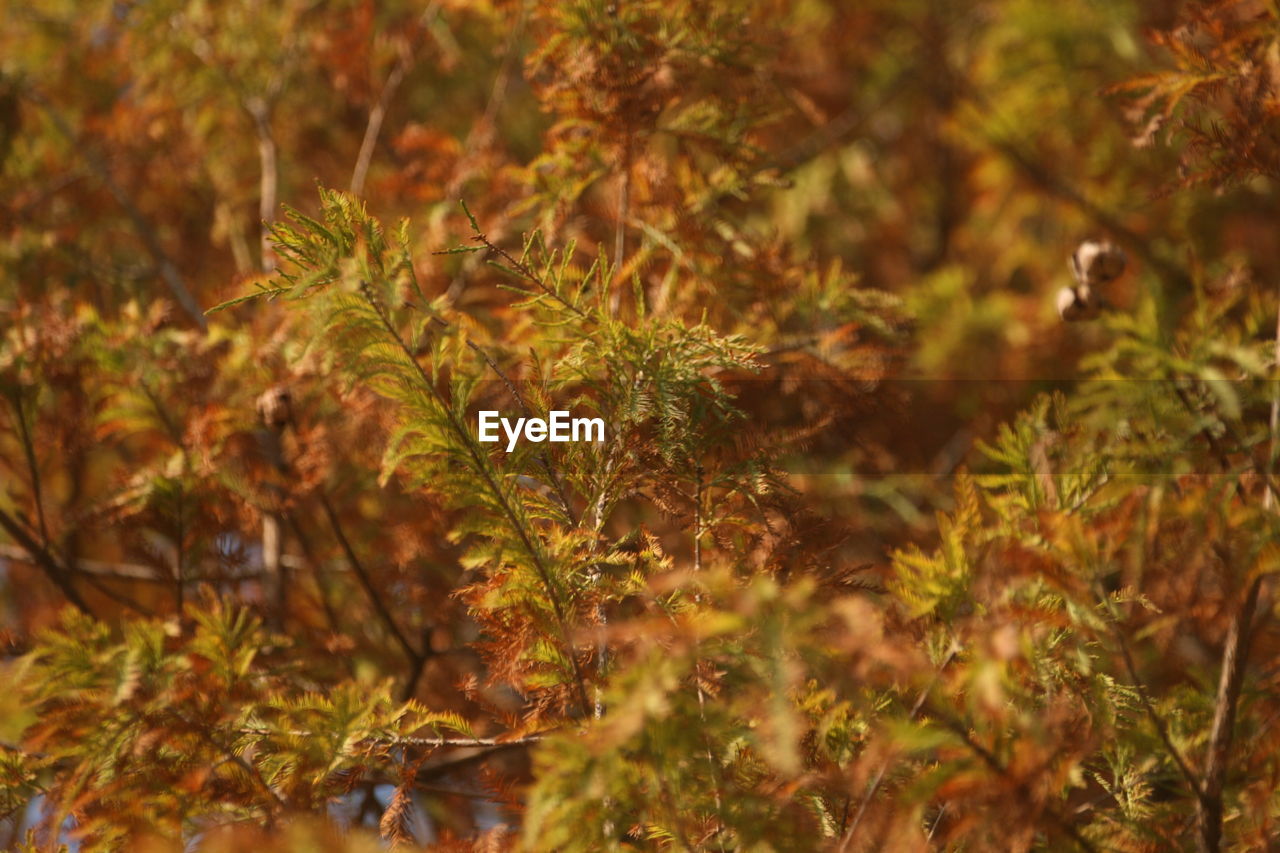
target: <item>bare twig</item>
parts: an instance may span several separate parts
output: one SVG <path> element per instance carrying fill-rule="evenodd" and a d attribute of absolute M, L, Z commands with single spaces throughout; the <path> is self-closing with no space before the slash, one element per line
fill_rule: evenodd
<path fill-rule="evenodd" d="M 244 105 L 254 124 L 258 148 L 260 175 L 259 200 L 260 244 L 262 272 L 271 273 L 276 269 L 276 259 L 271 244 L 270 221 L 274 219 L 277 203 L 278 183 L 277 148 L 271 128 L 271 106 L 264 97 L 248 98 Z"/>
<path fill-rule="evenodd" d="M 1271 387 L 1272 397 L 1269 421 L 1267 472 L 1267 483 L 1264 498 L 1264 509 L 1273 510 L 1277 494 L 1272 487 L 1272 478 L 1274 471 L 1277 446 L 1276 442 L 1277 434 L 1280 429 L 1280 397 L 1273 378 Z M 1280 285 L 1277 285 L 1277 314 L 1274 351 L 1273 355 L 1272 376 L 1280 366 Z"/>
<path fill-rule="evenodd" d="M 1250 582 L 1243 600 L 1232 617 L 1224 645 L 1214 714 L 1201 782 L 1197 809 L 1198 849 L 1202 853 L 1217 853 L 1221 848 L 1224 809 L 1223 794 L 1240 695 L 1243 683 L 1255 615 L 1264 586 L 1265 575 L 1257 575 Z M 1254 461 L 1247 466 L 1264 480 L 1264 490 L 1263 507 L 1271 510 L 1277 490 L 1270 457 L 1265 468 Z M 1229 467 L 1226 450 L 1206 426 L 1201 431 L 1225 467 Z M 1238 449 L 1248 446 L 1233 424 L 1225 418 L 1220 420 L 1227 434 Z M 1274 445 L 1280 402 L 1273 397 L 1269 439 Z M 1174 383 L 1178 398 L 1192 416 L 1198 413 L 1185 390 Z M 1280 355 L 1280 316 L 1277 322 L 1277 354 Z"/>
<path fill-rule="evenodd" d="M 418 678 L 426 656 L 412 645 L 397 623 L 373 582 L 371 577 L 356 553 L 345 533 L 339 517 L 325 494 L 321 493 L 319 499 L 332 531 L 380 621 L 402 649 L 410 665 L 407 690 L 411 690 Z"/>
<path fill-rule="evenodd" d="M 317 588 L 320 603 L 330 630 L 336 633 L 341 631 L 340 622 L 336 608 L 332 600 L 332 592 L 325 571 L 322 570 L 320 561 L 316 558 L 308 536 L 293 513 L 285 512 L 285 519 L 294 538 L 311 568 Z"/>
<path fill-rule="evenodd" d="M 41 479 L 37 463 L 33 444 L 22 404 L 21 388 L 13 393 L 11 400 L 19 429 L 19 434 L 30 477 L 33 497 L 42 545 L 47 549 L 50 545 L 50 538 L 43 504 Z"/>
<path fill-rule="evenodd" d="M 1264 574 L 1252 578 L 1243 601 L 1231 621 L 1224 646 L 1218 691 L 1206 760 L 1197 820 L 1199 829 L 1198 848 L 1202 853 L 1217 853 L 1221 848 L 1224 809 L 1223 790 L 1239 701 L 1256 614 L 1263 617 L 1270 612 L 1269 595 Z M 1280 397 L 1273 385 L 1268 430 L 1268 454 L 1266 466 L 1262 471 L 1264 483 L 1263 509 L 1269 511 L 1275 508 L 1277 491 L 1274 474 L 1277 432 L 1280 428 Z M 1280 364 L 1280 299 L 1278 301 L 1273 373 Z"/>
<path fill-rule="evenodd" d="M 407 746 L 419 748 L 450 748 L 511 747 L 536 743 L 541 741 L 551 730 L 534 734 L 515 737 L 502 736 L 486 737 L 435 737 L 392 735 L 373 735 L 362 739 L 357 743 L 384 746 Z M 313 732 L 298 730 L 279 731 L 260 727 L 246 727 L 238 730 L 243 735 L 263 736 L 284 735 L 290 737 L 308 738 L 314 736 Z"/>
<path fill-rule="evenodd" d="M 1251 623 L 1264 576 L 1258 575 L 1250 583 L 1244 599 L 1231 621 L 1223 653 L 1219 687 L 1205 763 L 1201 796 L 1197 812 L 1199 833 L 1198 848 L 1202 853 L 1217 853 L 1221 848 L 1224 782 L 1234 730 L 1234 725 L 1251 636 Z"/>
<path fill-rule="evenodd" d="M 510 265 L 510 269 L 539 288 L 542 292 L 582 318 L 586 319 L 589 315 L 579 307 L 569 302 L 547 284 L 524 262 L 513 257 L 510 253 L 493 243 L 485 233 L 481 232 L 474 235 L 473 240 L 483 245 L 490 251 L 498 255 Z"/>
<path fill-rule="evenodd" d="M 476 752 L 455 758 L 445 759 L 433 764 L 427 764 L 420 768 L 414 779 L 419 782 L 441 778 L 470 765 L 478 763 L 494 755 L 511 750 L 527 748 L 537 741 L 530 740 L 502 741 L 491 746 L 477 748 Z"/>
<path fill-rule="evenodd" d="M 630 203 L 632 160 L 632 139 L 629 132 L 623 150 L 621 182 L 618 215 L 615 229 L 614 252 L 613 258 L 614 270 L 610 300 L 610 314 L 616 317 L 621 301 L 621 274 L 625 249 L 625 239 Z"/>
<path fill-rule="evenodd" d="M 94 615 L 70 579 L 70 571 L 61 565 L 48 549 L 35 540 L 22 524 L 4 511 L 0 509 L 0 526 L 31 556 L 32 560 L 45 574 L 48 578 L 76 608 L 89 615 Z"/>
<path fill-rule="evenodd" d="M 75 574 L 106 580 L 167 584 L 172 580 L 156 567 L 137 563 L 115 562 L 81 558 L 77 558 L 74 567 Z M 261 580 L 263 571 L 257 569 L 228 572 L 220 572 L 209 569 L 199 574 L 187 573 L 187 581 L 232 581 Z M 37 564 L 31 553 L 25 548 L 0 544 L 0 557 L 11 560 L 19 560 Z M 293 555 L 284 555 L 281 559 L 282 568 L 293 571 L 303 568 L 302 563 Z"/>
<path fill-rule="evenodd" d="M 374 150 L 387 110 L 396 91 L 415 63 L 415 57 L 408 45 L 402 43 L 397 60 L 382 86 L 377 100 L 371 109 L 350 181 L 349 190 L 352 195 L 359 196 L 363 193 L 363 188 Z M 432 9 L 438 4 L 432 3 Z"/>

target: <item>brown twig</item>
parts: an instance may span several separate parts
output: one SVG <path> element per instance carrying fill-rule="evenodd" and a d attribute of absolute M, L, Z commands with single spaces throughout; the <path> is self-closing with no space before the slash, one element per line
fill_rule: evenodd
<path fill-rule="evenodd" d="M 468 338 L 464 343 L 481 358 L 495 375 L 502 381 L 526 417 L 532 418 L 534 415 L 524 398 L 508 375 L 500 368 L 488 352 Z M 562 480 L 551 464 L 545 451 L 540 451 L 537 457 L 545 472 L 555 487 L 558 500 L 572 526 L 578 526 L 579 520 L 571 505 Z M 432 315 L 433 322 L 446 330 L 450 326 L 441 318 Z"/>
<path fill-rule="evenodd" d="M 858 827 L 871 801 L 874 797 L 888 770 L 889 762 L 885 761 L 880 767 L 863 797 L 853 818 L 843 833 L 835 853 L 846 853 L 855 836 Z M 928 684 L 919 693 L 908 716 L 909 722 L 916 718 L 933 688 L 941 677 L 943 671 L 955 657 L 957 651 L 953 648 L 947 655 Z"/>
<path fill-rule="evenodd" d="M 992 772 L 1011 783 L 1014 790 L 1027 807 L 1039 805 L 1040 813 L 1061 832 L 1070 838 L 1077 845 L 1088 853 L 1096 853 L 1097 847 L 1082 835 L 1070 821 L 1046 804 L 1036 804 L 1029 794 L 1024 783 L 1010 779 L 1007 769 L 991 751 L 976 741 L 965 726 L 937 708 L 930 708 L 930 715 L 959 738 Z"/>
<path fill-rule="evenodd" d="M 1251 624 L 1264 576 L 1258 575 L 1250 583 L 1244 600 L 1231 620 L 1223 653 L 1220 680 L 1203 776 L 1202 791 L 1197 811 L 1198 832 L 1198 850 L 1202 853 L 1217 853 L 1221 848 L 1224 782 L 1233 738 L 1235 720 L 1251 636 Z"/>
<path fill-rule="evenodd" d="M 287 511 L 284 516 L 296 541 L 312 571 L 316 585 L 320 603 L 330 630 L 340 634 L 341 628 L 337 610 L 332 600 L 332 592 L 327 578 L 322 570 L 320 561 L 316 558 L 308 536 L 293 513 Z M 353 662 L 348 661 L 349 666 Z"/>
<path fill-rule="evenodd" d="M 1201 853 L 1217 853 L 1221 848 L 1224 811 L 1223 794 L 1235 723 L 1255 616 L 1266 575 L 1258 575 L 1250 581 L 1244 599 L 1232 617 L 1223 650 L 1220 677 L 1205 764 L 1198 792 L 1199 798 L 1197 807 L 1198 849 Z M 1265 468 L 1252 461 L 1248 467 L 1263 478 L 1265 486 L 1263 507 L 1270 510 L 1277 488 L 1269 459 Z M 1206 426 L 1201 431 L 1224 466 L 1229 469 L 1229 457 L 1226 450 Z M 1222 418 L 1224 430 L 1239 449 L 1248 446 L 1233 424 Z M 1189 395 L 1175 382 L 1175 390 L 1184 407 L 1194 416 L 1198 413 Z M 1274 399 L 1270 438 L 1274 443 L 1277 404 Z M 1276 351 L 1280 354 L 1280 337 Z M 1277 329 L 1280 335 L 1280 318 Z"/>
<path fill-rule="evenodd" d="M 21 389 L 13 393 L 11 400 L 19 429 L 19 435 L 30 476 L 33 500 L 42 543 L 47 549 L 51 543 L 43 504 L 41 479 L 35 455 L 34 445 L 26 421 L 21 398 Z"/>
<path fill-rule="evenodd" d="M 611 285 L 612 291 L 610 297 L 610 315 L 616 317 L 621 303 L 621 283 L 620 278 L 625 250 L 625 242 L 627 223 L 630 214 L 631 176 L 632 169 L 633 145 L 631 133 L 629 131 L 624 145 L 619 205 L 615 233 L 613 262 L 614 266 L 614 273 Z"/>
<path fill-rule="evenodd" d="M 377 100 L 371 109 L 350 181 L 349 191 L 352 196 L 361 196 L 374 150 L 387 110 L 396 91 L 415 63 L 415 57 L 408 45 L 402 44 L 396 63 L 388 75 L 382 86 Z"/>
<path fill-rule="evenodd" d="M 510 253 L 493 243 L 485 233 L 481 232 L 474 235 L 473 240 L 483 245 L 490 251 L 496 254 L 508 263 L 512 271 L 535 285 L 547 295 L 582 318 L 587 318 L 588 314 L 579 307 L 569 302 L 553 289 L 524 262 L 513 257 Z"/>
<path fill-rule="evenodd" d="M 1268 451 L 1267 468 L 1268 480 L 1264 500 L 1264 509 L 1270 510 L 1275 506 L 1276 494 L 1271 485 L 1271 477 L 1274 471 L 1277 447 L 1276 442 L 1277 434 L 1280 430 L 1280 393 L 1278 393 L 1273 380 L 1272 387 L 1272 397 L 1269 421 Z M 1272 370 L 1273 375 L 1277 368 L 1280 368 L 1280 282 L 1277 286 L 1277 310 L 1275 340 Z"/>
<path fill-rule="evenodd" d="M 277 148 L 271 126 L 271 101 L 262 97 L 250 97 L 243 105 L 253 121 L 257 142 L 259 161 L 259 213 L 261 268 L 264 273 L 274 272 L 276 266 L 276 259 L 271 243 L 270 221 L 274 219 L 277 202 L 278 184 Z"/>
<path fill-rule="evenodd" d="M 91 616 L 93 612 L 71 582 L 70 571 L 61 565 L 48 549 L 35 540 L 19 522 L 3 510 L 0 510 L 0 525 L 31 557 L 33 561 L 45 574 L 48 578 L 77 609 Z"/>
<path fill-rule="evenodd" d="M 332 531 L 380 621 L 402 649 L 410 665 L 407 690 L 411 690 L 415 686 L 427 656 L 412 645 L 395 620 L 389 608 L 383 600 L 362 562 L 356 554 L 342 526 L 340 519 L 325 494 L 321 493 L 319 499 Z"/>

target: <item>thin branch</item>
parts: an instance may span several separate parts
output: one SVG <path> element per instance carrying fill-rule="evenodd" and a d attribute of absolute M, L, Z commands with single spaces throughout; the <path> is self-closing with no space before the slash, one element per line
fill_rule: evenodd
<path fill-rule="evenodd" d="M 932 708 L 929 715 L 936 719 L 962 741 L 966 746 L 972 752 L 997 775 L 1012 783 L 1013 789 L 1028 806 L 1036 805 L 1027 792 L 1025 784 L 1011 779 L 1008 775 L 1008 770 L 993 753 L 974 739 L 966 727 L 946 714 Z M 1097 849 L 1094 844 L 1084 837 L 1072 823 L 1046 804 L 1039 804 L 1040 812 L 1061 832 L 1066 835 L 1087 853 L 1096 853 Z"/>
<path fill-rule="evenodd" d="M 518 17 L 502 48 L 502 57 L 481 116 L 472 124 L 461 148 L 471 157 L 479 156 L 491 140 L 497 117 L 505 102 L 515 64 L 517 43 L 523 35 L 528 13 L 528 3 L 520 3 Z M 464 157 L 446 187 L 446 197 L 455 197 L 469 173 L 461 166 L 468 159 Z M 457 44 L 448 49 L 456 55 Z"/>
<path fill-rule="evenodd" d="M 490 369 L 504 384 L 526 417 L 532 418 L 534 414 L 512 380 L 483 348 L 467 338 L 465 342 L 470 349 L 482 358 Z M 563 482 L 551 464 L 545 451 L 540 451 L 538 457 L 541 465 L 556 489 L 556 494 L 561 506 L 572 526 L 578 526 L 579 521 L 570 504 Z M 433 315 L 431 319 L 440 327 L 448 329 L 450 325 L 442 319 Z"/>
<path fill-rule="evenodd" d="M 396 91 L 415 63 L 414 54 L 406 44 L 401 44 L 401 49 L 395 65 L 388 75 L 382 86 L 377 100 L 371 109 L 350 181 L 349 191 L 352 196 L 361 196 L 376 143 L 389 105 Z M 434 7 L 438 4 L 433 2 L 430 6 Z"/>
<path fill-rule="evenodd" d="M 261 268 L 263 272 L 270 273 L 276 269 L 276 258 L 272 248 L 269 222 L 274 219 L 277 205 L 278 181 L 277 148 L 270 125 L 271 109 L 269 102 L 261 97 L 252 97 L 245 102 L 244 107 L 253 120 L 257 141 L 260 173 L 259 208 Z"/>
<path fill-rule="evenodd" d="M 1254 619 L 1266 576 L 1258 575 L 1250 582 L 1243 600 L 1231 620 L 1223 651 L 1219 684 L 1197 807 L 1198 849 L 1203 853 L 1217 853 L 1221 848 L 1223 818 L 1224 814 L 1223 793 L 1240 694 L 1243 683 Z M 1277 490 L 1270 457 L 1265 468 L 1252 461 L 1248 467 L 1263 478 L 1265 488 L 1263 506 L 1271 510 Z M 1229 468 L 1227 451 L 1208 428 L 1204 427 L 1201 431 L 1225 467 Z M 1238 448 L 1246 448 L 1247 444 L 1231 422 L 1224 418 L 1221 422 L 1228 435 Z M 1273 397 L 1269 439 L 1274 443 L 1277 422 L 1280 418 L 1280 401 Z M 1199 414 L 1186 391 L 1175 383 L 1175 390 L 1184 407 L 1193 415 Z M 1280 357 L 1280 317 L 1278 317 L 1276 351 Z"/>
<path fill-rule="evenodd" d="M 177 495 L 177 529 L 174 567 L 176 590 L 176 610 L 181 616 L 185 605 L 186 564 L 185 555 L 186 549 L 185 545 L 186 533 L 185 504 L 186 491 L 183 483 L 179 480 Z"/>
<path fill-rule="evenodd" d="M 455 771 L 484 760 L 494 755 L 514 749 L 523 749 L 531 745 L 536 741 L 524 740 L 504 741 L 486 747 L 480 747 L 478 751 L 469 755 L 443 760 L 437 763 L 424 765 L 419 770 L 415 777 L 415 781 L 426 781 L 444 777 Z"/>
<path fill-rule="evenodd" d="M 196 301 L 181 276 L 176 266 L 165 251 L 155 230 L 112 176 L 105 160 L 90 147 L 81 143 L 70 126 L 45 97 L 29 88 L 24 88 L 21 94 L 44 109 L 57 130 L 72 147 L 83 155 L 92 172 L 106 187 L 125 213 L 170 291 L 180 306 L 199 329 L 204 330 L 207 326 L 206 320 Z"/>
<path fill-rule="evenodd" d="M 554 729 L 534 734 L 516 737 L 495 736 L 491 737 L 432 737 L 393 735 L 384 736 L 372 735 L 361 739 L 356 743 L 383 746 L 406 746 L 420 748 L 452 748 L 509 747 L 538 743 Z M 316 733 L 303 730 L 291 730 L 281 731 L 258 727 L 247 727 L 239 729 L 240 734 L 264 737 L 283 735 L 290 737 L 307 738 L 314 737 Z"/>
<path fill-rule="evenodd" d="M 1223 468 L 1229 471 L 1231 467 L 1230 456 L 1224 446 L 1207 426 L 1202 426 L 1200 429 Z M 1267 490 L 1280 492 L 1274 474 L 1269 467 L 1260 467 L 1255 460 L 1250 460 L 1248 468 L 1262 479 Z M 1237 448 L 1244 451 L 1249 445 L 1227 418 L 1218 419 L 1228 436 Z M 1200 414 L 1187 392 L 1174 380 L 1175 392 L 1185 409 L 1194 417 Z M 1264 507 L 1266 502 L 1264 495 Z"/>
<path fill-rule="evenodd" d="M 556 292 L 548 285 L 524 262 L 515 258 L 509 253 L 492 242 L 484 232 L 477 232 L 472 239 L 486 247 L 490 251 L 496 254 L 509 264 L 511 270 L 535 285 L 547 295 L 583 319 L 588 319 L 589 315 L 581 308 L 569 302 Z M 433 254 L 450 254 L 446 251 Z"/>
<path fill-rule="evenodd" d="M 695 654 L 693 670 L 693 677 L 699 708 L 699 720 L 705 756 L 713 782 L 713 800 L 722 830 L 725 825 L 722 794 L 723 780 L 720 768 L 715 758 L 706 717 L 706 694 L 699 673 L 700 657 Z M 694 462 L 695 479 L 694 510 L 694 536 L 693 541 L 694 563 L 694 572 L 700 574 L 702 570 L 701 539 L 703 533 L 704 471 L 700 462 Z M 721 851 L 725 849 L 723 835 L 718 830 L 717 838 Z M 701 593 L 700 588 L 694 594 L 695 605 L 701 602 Z"/>
<path fill-rule="evenodd" d="M 891 762 L 885 761 L 880 767 L 863 797 L 851 822 L 843 834 L 835 853 L 846 853 L 855 836 L 858 827 L 870 803 L 881 785 Z M 918 694 L 907 719 L 911 721 L 917 717 L 929 694 L 940 679 L 943 671 L 957 655 L 954 647 L 942 662 L 928 684 Z"/>
<path fill-rule="evenodd" d="M 278 808 L 285 809 L 287 804 L 266 781 L 257 767 L 230 748 L 221 743 L 205 728 L 187 719 L 179 713 L 178 718 L 182 720 L 200 737 L 224 755 L 227 760 L 241 768 L 251 780 L 264 792 L 268 795 Z"/>
<path fill-rule="evenodd" d="M 522 35 L 527 15 L 528 4 L 522 2 L 518 18 L 503 48 L 503 55 L 482 114 L 471 126 L 463 143 L 462 150 L 466 153 L 455 168 L 445 191 L 446 197 L 457 197 L 471 172 L 469 161 L 473 158 L 479 157 L 492 135 L 492 129 L 497 116 L 505 101 L 514 65 L 516 43 Z M 469 255 L 464 258 L 459 270 L 446 291 L 445 298 L 449 304 L 454 304 L 460 297 L 479 258 Z M 456 43 L 448 49 L 456 55 L 457 47 Z M 437 43 L 445 47 L 437 36 Z"/>
<path fill-rule="evenodd" d="M 41 479 L 35 455 L 34 447 L 26 421 L 21 399 L 21 388 L 13 393 L 11 398 L 19 428 L 19 434 L 31 481 L 32 493 L 42 543 L 45 548 L 49 547 L 51 542 L 43 505 Z"/>
<path fill-rule="evenodd" d="M 621 283 L 619 279 L 621 274 L 625 249 L 625 237 L 630 205 L 632 160 L 633 156 L 632 149 L 633 145 L 631 133 L 629 131 L 624 146 L 618 216 L 615 229 L 614 252 L 613 260 L 614 270 L 610 300 L 610 315 L 616 317 L 621 303 Z"/>
<path fill-rule="evenodd" d="M 1126 245 L 1152 268 L 1175 290 L 1183 290 L 1189 285 L 1190 279 L 1180 266 L 1153 250 L 1149 240 L 1123 223 L 1114 215 L 1088 198 L 1050 167 L 1041 162 L 1014 140 L 987 133 L 986 137 L 988 144 L 1022 172 L 1029 179 L 1042 190 L 1074 207 L 1107 232 Z M 986 115 L 998 115 L 999 111 L 986 95 L 956 75 L 950 75 L 959 93 L 970 101 Z"/>
<path fill-rule="evenodd" d="M 142 606 L 132 599 L 113 590 L 98 578 L 91 576 L 84 576 L 85 583 L 109 599 L 134 612 L 144 617 L 151 618 L 155 616 L 155 612 Z M 72 568 L 73 574 L 79 574 L 79 564 L 75 563 Z"/>
<path fill-rule="evenodd" d="M 1256 607 L 1264 576 L 1258 575 L 1250 583 L 1244 600 L 1232 618 L 1224 648 L 1218 692 L 1205 764 L 1200 802 L 1197 811 L 1199 833 L 1197 849 L 1203 853 L 1217 853 L 1221 848 L 1224 782 L 1234 731 L 1234 724 L 1248 656 L 1252 618 Z"/>
<path fill-rule="evenodd" d="M 90 608 L 71 582 L 69 571 L 62 566 L 46 548 L 32 538 L 23 525 L 7 513 L 0 509 L 0 526 L 29 554 L 36 565 L 41 568 L 49 579 L 77 609 L 90 616 L 94 615 Z"/>
<path fill-rule="evenodd" d="M 411 644 L 396 622 L 389 608 L 383 600 L 364 565 L 360 560 L 346 535 L 340 520 L 325 493 L 320 493 L 319 499 L 332 531 L 379 619 L 401 648 L 410 664 L 411 669 L 410 682 L 416 681 L 416 672 L 420 669 L 426 657 Z"/>
<path fill-rule="evenodd" d="M 926 837 L 927 843 L 932 840 L 942 822 L 947 810 L 947 803 L 943 803 L 938 812 Z"/>
<path fill-rule="evenodd" d="M 309 538 L 292 512 L 285 512 L 285 518 L 292 533 L 313 573 L 318 592 L 318 596 L 331 632 L 339 633 L 341 629 L 337 611 L 331 598 L 331 589 L 320 562 L 315 556 Z"/>
<path fill-rule="evenodd" d="M 1113 603 L 1100 586 L 1095 592 L 1106 603 L 1111 617 L 1109 623 L 1118 646 L 1131 683 L 1148 718 L 1166 750 L 1174 761 L 1184 779 L 1198 800 L 1202 797 L 1200 781 L 1184 757 L 1173 742 L 1166 721 L 1157 713 L 1144 683 L 1139 675 L 1126 638 L 1118 622 L 1118 616 Z"/>
<path fill-rule="evenodd" d="M 1273 380 L 1271 387 L 1272 395 L 1269 423 L 1267 473 L 1267 483 L 1264 498 L 1264 509 L 1271 510 L 1274 506 L 1277 494 L 1270 484 L 1274 471 L 1277 447 L 1277 433 L 1280 429 L 1280 395 Z M 1272 371 L 1273 377 L 1280 364 L 1280 282 L 1277 286 L 1277 316 Z"/>
<path fill-rule="evenodd" d="M 108 580 L 168 584 L 172 579 L 160 569 L 143 564 L 105 561 L 82 558 L 77 558 L 74 565 L 74 574 Z M 187 582 L 204 580 L 217 581 L 237 581 L 260 580 L 264 574 L 259 570 L 251 569 L 246 571 L 222 572 L 207 570 L 199 574 L 188 574 Z M 31 552 L 24 548 L 0 544 L 0 558 L 25 561 L 36 564 Z M 303 563 L 291 555 L 283 555 L 280 562 L 284 568 L 294 571 L 303 569 Z"/>

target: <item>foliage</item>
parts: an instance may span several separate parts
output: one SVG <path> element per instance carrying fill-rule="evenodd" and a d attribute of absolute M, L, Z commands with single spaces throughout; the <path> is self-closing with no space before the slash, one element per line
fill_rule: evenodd
<path fill-rule="evenodd" d="M 10 4 L 0 42 L 0 230 L 0 606 L 0 830 L 9 849 L 856 850 L 1245 850 L 1278 845 L 1275 670 L 1277 345 L 1276 159 L 1277 21 L 1272 5 L 1231 0 L 1204 5 L 880 2 L 345 2 L 103 3 Z M 1074 250 L 1088 237 L 1119 243 L 1134 269 L 1098 282 L 1098 318 L 1064 323 L 1053 310 Z M 482 442 L 478 412 L 531 420 L 566 410 L 604 423 L 602 442 Z"/>

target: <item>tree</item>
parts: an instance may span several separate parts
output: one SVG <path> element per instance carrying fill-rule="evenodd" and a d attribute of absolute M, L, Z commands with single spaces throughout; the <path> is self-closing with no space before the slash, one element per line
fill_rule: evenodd
<path fill-rule="evenodd" d="M 647 2 L 232 3 L 15 5 L 0 43 L 0 181 L 5 189 L 0 520 L 5 652 L 0 788 L 8 846 L 23 849 L 435 849 L 500 850 L 1260 849 L 1276 844 L 1273 667 L 1278 346 L 1275 234 L 1277 12 L 1258 4 L 1039 4 Z M 482 440 L 481 410 L 528 422 L 562 410 L 603 424 L 602 441 Z"/>

